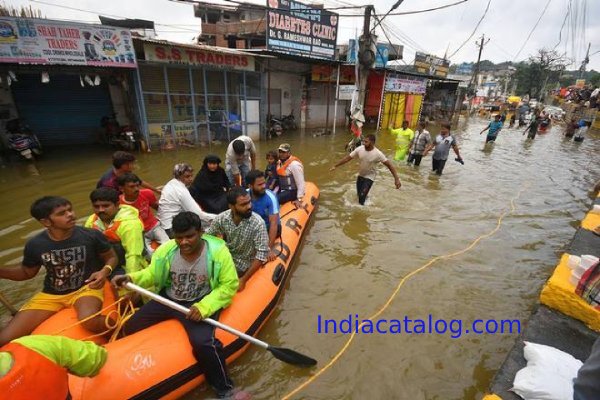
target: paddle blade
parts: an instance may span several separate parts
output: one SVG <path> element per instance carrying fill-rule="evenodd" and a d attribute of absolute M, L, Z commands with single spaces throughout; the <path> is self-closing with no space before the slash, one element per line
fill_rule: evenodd
<path fill-rule="evenodd" d="M 269 351 L 278 359 L 289 364 L 295 365 L 303 367 L 311 367 L 317 364 L 316 360 L 290 349 L 269 346 L 267 349 Z"/>

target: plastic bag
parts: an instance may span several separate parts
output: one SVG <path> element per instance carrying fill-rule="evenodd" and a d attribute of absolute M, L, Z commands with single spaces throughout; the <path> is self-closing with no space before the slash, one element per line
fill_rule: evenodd
<path fill-rule="evenodd" d="M 573 396 L 573 381 L 577 374 L 583 363 L 570 355 L 555 348 L 548 346 L 529 342 L 525 342 L 524 357 L 528 361 L 526 367 L 517 372 L 513 385 L 512 391 L 513 391 L 526 400 L 572 400 Z"/>

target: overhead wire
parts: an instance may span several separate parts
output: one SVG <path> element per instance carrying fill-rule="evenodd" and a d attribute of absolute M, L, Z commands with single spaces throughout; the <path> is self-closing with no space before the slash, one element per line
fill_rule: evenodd
<path fill-rule="evenodd" d="M 571 9 L 572 0 L 569 0 L 568 3 L 567 7 L 567 11 L 563 20 L 561 27 L 559 31 L 559 38 L 557 43 L 554 47 L 553 49 L 555 49 L 560 45 L 562 38 L 562 32 L 568 17 L 569 17 Z"/>
<path fill-rule="evenodd" d="M 449 59 L 453 57 L 455 55 L 464 47 L 466 43 L 470 41 L 471 39 L 475 34 L 480 25 L 486 16 L 490 7 L 491 1 L 493 0 L 488 0 L 488 2 L 485 9 L 483 14 L 477 23 L 471 34 L 469 36 L 454 52 L 447 57 Z"/>
<path fill-rule="evenodd" d="M 548 0 L 548 1 L 542 11 L 538 19 L 529 33 L 523 44 L 513 59 L 517 60 L 521 52 L 524 48 L 528 42 L 531 36 L 537 27 L 542 18 L 547 10 L 549 5 L 552 1 L 553 0 Z"/>
<path fill-rule="evenodd" d="M 114 18 L 130 18 L 123 16 L 94 11 L 92 10 L 73 7 L 68 6 L 60 4 L 47 2 L 39 0 L 27 0 L 31 2 L 42 4 L 59 8 L 67 9 L 71 10 L 98 15 L 103 15 Z M 189 29 L 185 28 L 181 28 L 180 26 L 170 24 L 158 23 L 153 23 L 157 26 L 164 26 L 168 27 L 182 29 L 180 30 L 185 31 L 192 32 L 198 34 L 198 30 Z"/>

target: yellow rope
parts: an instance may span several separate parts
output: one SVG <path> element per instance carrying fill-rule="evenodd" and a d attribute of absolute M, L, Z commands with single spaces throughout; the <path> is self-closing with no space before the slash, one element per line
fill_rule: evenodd
<path fill-rule="evenodd" d="M 364 325 L 366 320 L 372 321 L 384 312 L 392 302 L 406 281 L 415 275 L 423 271 L 435 263 L 440 260 L 452 258 L 465 253 L 477 245 L 480 241 L 493 235 L 500 229 L 503 220 L 505 216 L 515 211 L 515 202 L 526 188 L 524 186 L 510 202 L 510 210 L 502 212 L 498 218 L 496 226 L 491 231 L 476 238 L 470 245 L 463 249 L 446 255 L 438 256 L 433 258 L 425 264 L 409 273 L 400 280 L 397 286 L 383 306 L 379 310 L 362 322 L 359 326 L 357 332 Z M 329 362 L 312 376 L 283 397 L 282 400 L 289 399 L 304 389 L 313 382 L 325 372 L 334 365 L 350 346 L 356 335 L 356 331 L 354 331 L 347 340 L 343 347 L 339 351 Z"/>
<path fill-rule="evenodd" d="M 126 321 L 132 316 L 135 311 L 135 307 L 128 297 L 121 297 L 97 312 L 64 328 L 63 328 L 52 335 L 60 335 L 60 334 L 100 315 L 104 312 L 115 306 L 117 306 L 116 308 L 105 315 L 105 326 L 108 328 L 105 331 L 82 338 L 81 340 L 88 340 L 97 337 L 103 336 L 113 331 L 109 342 L 115 341 L 119 333 Z M 127 303 L 122 310 L 118 306 L 122 301 L 127 300 Z M 116 314 L 116 318 L 112 318 L 114 314 Z"/>

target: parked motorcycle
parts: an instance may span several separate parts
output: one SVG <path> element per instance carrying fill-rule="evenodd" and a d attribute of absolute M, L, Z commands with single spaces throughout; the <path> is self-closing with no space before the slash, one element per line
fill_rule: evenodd
<path fill-rule="evenodd" d="M 267 133 L 269 138 L 273 138 L 281 136 L 283 132 L 283 127 L 282 122 L 280 119 L 274 118 L 270 113 L 267 117 Z"/>
<path fill-rule="evenodd" d="M 116 114 L 112 113 L 111 116 L 103 116 L 100 123 L 102 128 L 104 128 L 106 141 L 112 146 L 124 150 L 131 151 L 136 149 L 138 142 L 135 131 L 128 126 L 120 126 L 116 118 Z"/>
<path fill-rule="evenodd" d="M 294 115 L 292 109 L 292 111 L 289 115 L 285 116 L 281 119 L 281 123 L 283 130 L 296 130 L 298 127 L 296 123 Z"/>
<path fill-rule="evenodd" d="M 22 124 L 20 119 L 13 119 L 6 122 L 6 127 L 8 143 L 10 148 L 26 160 L 34 160 L 36 156 L 40 156 L 42 153 L 42 147 L 37 137 L 27 126 Z"/>

